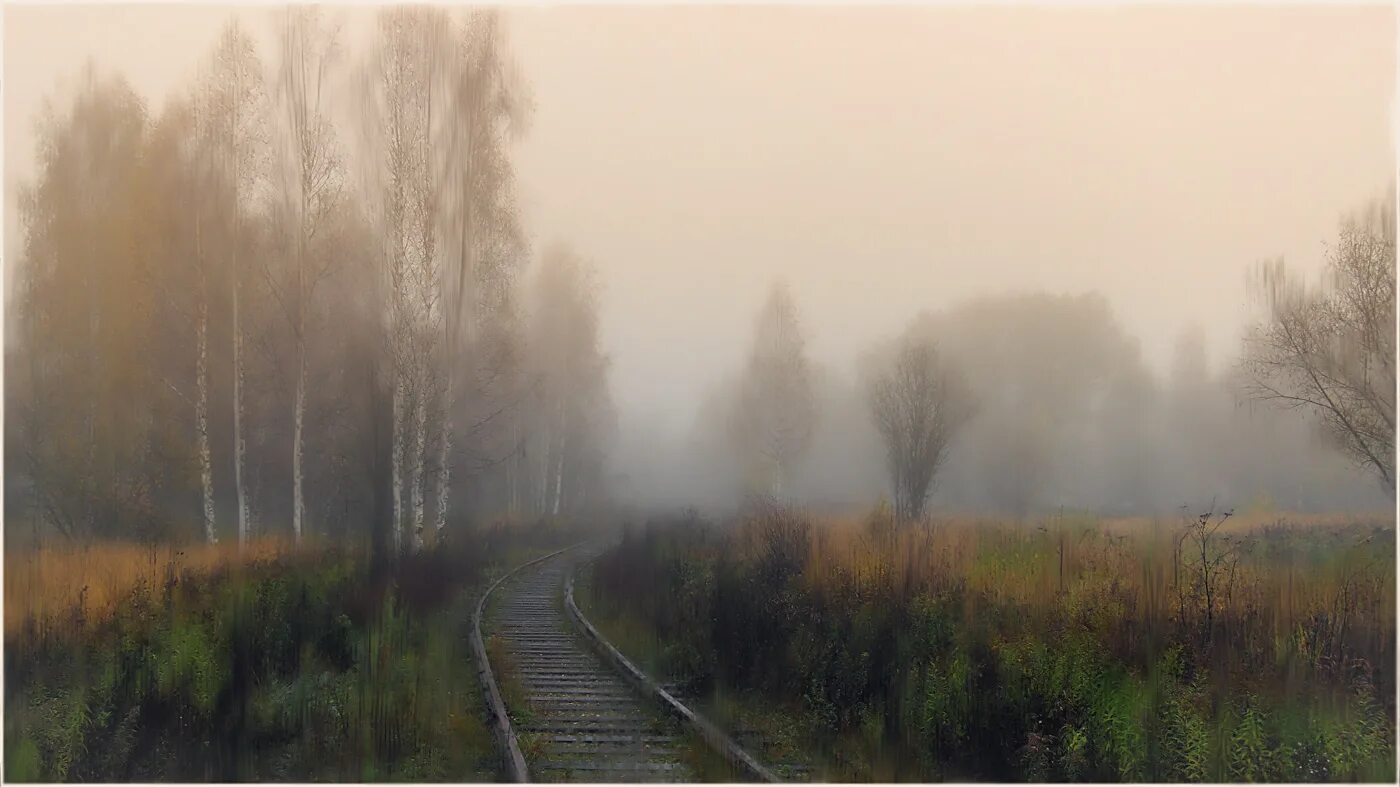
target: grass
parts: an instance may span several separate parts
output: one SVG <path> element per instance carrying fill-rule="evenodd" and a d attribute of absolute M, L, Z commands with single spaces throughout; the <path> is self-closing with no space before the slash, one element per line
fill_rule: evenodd
<path fill-rule="evenodd" d="M 882 510 L 862 520 L 813 520 L 800 512 L 769 508 L 723 528 L 694 520 L 651 526 L 599 560 L 590 592 L 599 623 L 645 663 L 712 699 L 706 711 L 730 728 L 753 724 L 771 739 L 816 755 L 818 778 L 861 780 L 1391 780 L 1395 772 L 1395 530 L 1391 517 L 1308 518 L 1263 514 L 1225 519 L 1218 529 L 1192 530 L 1188 520 L 1101 520 L 1069 515 L 1028 522 L 947 520 L 929 526 L 897 527 Z"/>
<path fill-rule="evenodd" d="M 406 558 L 389 574 L 373 574 L 363 553 L 329 546 L 296 551 L 272 545 L 256 550 L 169 550 L 165 566 L 124 544 L 6 557 L 11 565 L 29 566 L 5 581 L 43 590 L 24 597 L 31 603 L 13 608 L 18 630 L 6 634 L 5 777 L 10 780 L 193 781 L 489 781 L 497 777 L 499 764 L 468 642 L 472 610 L 486 579 L 522 560 L 542 553 L 563 538 L 554 528 L 497 528 L 475 532 L 470 539 Z M 101 576 L 102 601 L 69 602 L 73 586 L 93 588 L 93 576 Z M 62 566 L 93 573 L 63 582 L 52 573 Z"/>
<path fill-rule="evenodd" d="M 797 773 L 791 766 L 796 763 L 804 774 L 808 766 L 801 749 L 802 742 L 794 735 L 790 717 L 774 710 L 770 704 L 732 695 L 719 686 L 711 686 L 704 695 L 677 697 L 735 739 L 737 731 L 754 731 L 760 734 L 757 740 L 742 739 L 739 744 L 783 777 L 790 777 Z M 591 569 L 583 568 L 576 585 L 576 599 L 580 609 L 600 633 L 640 669 L 660 683 L 673 682 L 677 677 L 662 641 L 653 628 L 628 613 L 626 605 L 618 605 L 605 595 L 594 592 Z M 682 748 L 683 758 L 695 773 L 704 775 L 703 781 L 729 782 L 748 780 L 748 775 L 740 772 L 706 743 L 695 730 L 686 730 Z"/>
<path fill-rule="evenodd" d="M 285 539 L 259 537 L 240 550 L 236 543 L 150 546 L 127 542 L 62 543 L 32 549 L 6 550 L 4 556 L 5 636 L 27 632 L 31 637 L 56 626 L 66 626 L 76 621 L 95 626 L 109 619 L 118 606 L 139 585 L 156 586 L 185 575 L 208 575 L 239 566 L 255 565 L 287 557 L 293 550 L 292 544 Z"/>

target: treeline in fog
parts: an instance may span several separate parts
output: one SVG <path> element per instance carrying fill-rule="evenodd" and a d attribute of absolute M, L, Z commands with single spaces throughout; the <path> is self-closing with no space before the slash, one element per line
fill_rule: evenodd
<path fill-rule="evenodd" d="M 842 326 L 804 321 L 798 288 L 777 282 L 757 315 L 721 313 L 715 319 L 754 321 L 729 378 L 715 381 L 686 441 L 619 433 L 601 332 L 599 270 L 562 242 L 536 249 L 517 202 L 512 149 L 530 123 L 533 103 L 495 12 L 393 7 L 379 12 L 368 45 L 348 49 L 335 22 L 311 7 L 273 12 L 275 34 L 263 52 L 237 23 L 230 23 L 196 75 L 155 112 L 122 77 L 88 68 L 77 90 L 38 119 L 37 174 L 21 195 L 23 243 L 11 292 L 6 393 L 7 510 L 13 534 L 244 542 L 255 535 L 375 537 L 386 553 L 414 550 L 444 537 L 455 524 L 499 517 L 578 517 L 622 501 L 640 506 L 730 508 L 754 494 L 817 507 L 863 508 L 883 498 L 905 519 L 937 510 L 1025 515 L 1070 508 L 1117 515 L 1158 514 L 1211 501 L 1309 511 L 1387 507 L 1394 492 L 1394 196 L 1343 218 L 1319 285 L 1279 262 L 1239 267 L 1254 283 L 1259 322 L 1231 357 L 1208 359 L 1201 329 L 1183 332 L 1169 370 L 1156 373 L 1100 294 L 1000 293 L 911 314 L 904 332 L 872 347 L 854 368 L 836 368 L 811 355 L 810 338 Z"/>
<path fill-rule="evenodd" d="M 274 11 L 275 46 L 264 52 L 237 22 L 230 22 L 194 78 L 155 113 L 122 77 L 88 68 L 71 100 L 51 104 L 38 123 L 37 176 L 22 192 L 23 253 L 15 275 L 6 366 L 7 518 L 15 535 L 236 540 L 262 535 L 358 537 L 373 533 L 383 546 L 414 550 L 486 510 L 523 517 L 572 514 L 606 501 L 598 458 L 612 425 L 606 360 L 598 343 L 596 281 L 591 264 L 564 245 L 546 248 L 537 264 L 516 204 L 512 145 L 528 128 L 532 103 L 495 12 L 389 7 L 378 14 L 371 47 L 349 51 L 334 20 L 311 7 Z"/>
<path fill-rule="evenodd" d="M 1279 260 L 1240 268 L 1255 290 L 1257 321 L 1231 357 L 1208 359 L 1200 325 L 1177 335 L 1173 360 L 1164 374 L 1153 371 L 1102 295 L 1031 292 L 991 295 L 914 315 L 902 334 L 870 349 L 855 370 L 822 367 L 806 346 L 815 331 L 840 331 L 839 324 L 806 325 L 787 285 L 778 283 L 755 323 L 752 350 L 743 367 L 711 391 L 688 445 L 676 449 L 679 477 L 647 476 L 663 492 L 725 508 L 751 492 L 855 511 L 882 497 L 907 514 L 931 504 L 940 510 L 1025 515 L 1067 509 L 1118 515 L 1153 515 L 1216 501 L 1300 511 L 1385 509 L 1393 499 L 1395 241 L 1392 197 L 1343 217 L 1320 284 L 1306 279 Z M 926 478 L 909 477 L 910 465 L 922 465 Z"/>

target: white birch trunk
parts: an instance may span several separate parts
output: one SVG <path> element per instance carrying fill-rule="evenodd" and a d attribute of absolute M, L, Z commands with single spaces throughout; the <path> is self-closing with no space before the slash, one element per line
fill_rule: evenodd
<path fill-rule="evenodd" d="M 397 369 L 393 399 L 393 439 L 392 458 L 393 508 L 393 546 L 395 556 L 402 552 L 403 515 L 403 503 L 402 496 L 405 429 L 404 431 L 405 389 L 403 370 Z"/>
<path fill-rule="evenodd" d="M 211 544 L 217 543 L 213 490 L 213 480 L 208 423 L 208 308 L 207 285 L 202 267 L 204 262 L 201 258 L 201 285 L 198 312 L 196 373 L 197 380 L 196 422 L 203 508 L 203 523 L 207 542 Z M 196 223 L 197 248 L 200 242 L 197 216 Z M 197 255 L 202 256 L 202 250 L 197 249 Z"/>
<path fill-rule="evenodd" d="M 528 494 L 528 506 L 527 515 L 532 516 L 543 511 L 544 491 L 547 475 L 546 471 L 549 447 L 547 443 L 548 434 L 546 430 L 541 437 L 537 438 L 538 442 L 536 455 L 533 461 L 529 463 Z"/>
<path fill-rule="evenodd" d="M 551 467 L 553 459 L 556 437 L 553 429 L 548 429 L 542 450 L 540 454 L 536 500 L 534 513 L 542 515 L 548 513 L 550 499 L 549 492 L 552 478 Z"/>
<path fill-rule="evenodd" d="M 240 162 L 236 137 L 229 141 L 234 148 L 231 157 L 234 193 L 234 211 L 230 266 L 231 285 L 232 355 L 233 372 L 232 391 L 234 458 L 234 469 L 238 524 L 238 542 L 241 550 L 249 539 L 249 517 L 244 475 L 246 447 L 242 425 L 243 417 L 242 389 L 244 380 L 243 353 L 243 339 L 241 331 L 239 260 L 239 242 L 241 235 L 241 181 Z M 239 126 L 238 104 L 234 102 L 232 127 L 236 131 Z M 238 85 L 242 84 L 243 74 L 239 60 Z"/>
<path fill-rule="evenodd" d="M 412 536 L 412 549 L 416 552 L 423 547 L 423 530 L 425 519 L 425 456 L 428 449 L 426 442 L 426 381 L 421 381 L 419 394 L 416 398 L 414 409 L 413 438 L 412 448 L 413 454 L 411 498 L 413 531 Z"/>
<path fill-rule="evenodd" d="M 508 500 L 509 512 L 512 518 L 519 515 L 519 480 L 522 446 L 519 434 L 519 415 L 512 417 L 511 428 L 513 451 L 508 469 Z"/>
<path fill-rule="evenodd" d="M 303 333 L 299 331 L 297 342 L 297 354 L 298 358 L 295 388 L 293 447 L 293 520 L 294 542 L 298 545 L 302 542 L 304 509 L 303 486 L 303 432 L 304 426 L 306 371 L 305 362 L 305 342 Z"/>
<path fill-rule="evenodd" d="M 564 400 L 561 396 L 559 403 L 559 419 L 557 456 L 555 460 L 555 467 L 553 472 L 554 486 L 552 504 L 552 514 L 557 517 L 560 511 L 562 492 L 562 482 L 565 452 L 567 445 L 567 426 L 565 416 L 565 405 Z"/>
<path fill-rule="evenodd" d="M 297 256 L 297 294 L 295 324 L 295 333 L 297 364 L 295 383 L 293 446 L 293 521 L 294 543 L 298 544 L 302 542 L 304 505 L 303 494 L 303 439 L 306 373 L 306 343 L 305 336 L 306 314 L 306 232 L 307 199 L 305 187 L 303 183 Z"/>
<path fill-rule="evenodd" d="M 447 376 L 446 383 L 442 397 L 441 432 L 438 447 L 437 500 L 435 528 L 435 541 L 440 542 L 445 528 L 450 498 L 450 487 L 451 475 L 449 462 L 452 433 L 452 410 L 453 384 L 454 376 L 449 362 L 444 372 Z"/>
<path fill-rule="evenodd" d="M 249 517 L 244 475 L 246 447 L 242 426 L 243 407 L 242 390 L 244 372 L 243 363 L 238 280 L 235 255 L 234 276 L 232 290 L 233 377 L 232 400 L 233 413 L 234 467 L 238 521 L 238 541 L 241 549 L 249 539 Z M 235 232 L 234 244 L 236 249 L 237 236 Z"/>
<path fill-rule="evenodd" d="M 563 463 L 563 446 L 561 445 L 554 474 L 554 489 L 552 505 L 552 514 L 557 517 L 560 510 L 562 491 Z"/>

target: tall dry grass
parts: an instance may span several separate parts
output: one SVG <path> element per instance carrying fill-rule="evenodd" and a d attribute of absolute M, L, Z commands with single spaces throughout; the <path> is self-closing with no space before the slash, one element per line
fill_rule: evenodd
<path fill-rule="evenodd" d="M 241 550 L 236 543 L 150 546 L 126 542 L 103 542 L 53 545 L 18 551 L 6 551 L 4 558 L 4 629 L 6 638 L 26 632 L 41 634 L 56 627 L 90 626 L 109 619 L 120 601 L 141 583 L 153 588 L 184 577 L 206 575 L 281 558 L 296 550 L 290 541 L 283 538 L 266 537 L 252 540 Z"/>
<path fill-rule="evenodd" d="M 979 605 L 1017 609 L 1028 621 L 1054 626 L 1070 620 L 1096 632 L 1125 658 L 1152 636 L 1201 627 L 1206 617 L 1205 601 L 1195 584 L 1200 578 L 1200 556 L 1189 539 L 1183 542 L 1184 519 L 1100 519 L 1069 514 L 1025 521 L 955 518 L 898 528 L 885 512 L 866 517 L 814 520 L 802 579 L 815 593 L 899 602 L 957 587 L 973 618 Z M 1213 631 L 1202 633 L 1222 645 L 1252 649 L 1257 657 L 1290 658 L 1323 667 L 1359 654 L 1393 660 L 1396 612 L 1394 515 L 1308 515 L 1255 513 L 1229 518 L 1215 536 L 1211 555 L 1228 550 L 1234 556 L 1221 567 L 1212 606 Z"/>
<path fill-rule="evenodd" d="M 597 560 L 590 587 L 605 613 L 649 630 L 662 672 L 706 692 L 715 687 L 790 715 L 789 724 L 811 732 L 809 751 L 828 753 L 836 780 L 1144 781 L 1365 780 L 1392 771 L 1396 648 L 1394 515 L 1293 516 L 1260 512 L 1224 519 L 1193 514 L 1157 519 L 1110 520 L 1067 514 L 1026 521 L 951 516 L 923 524 L 897 525 L 886 509 L 861 517 L 816 517 L 789 507 L 764 505 L 718 527 L 694 518 L 653 523 Z"/>

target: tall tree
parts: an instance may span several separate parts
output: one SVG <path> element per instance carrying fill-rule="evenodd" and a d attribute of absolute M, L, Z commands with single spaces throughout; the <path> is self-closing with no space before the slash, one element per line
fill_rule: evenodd
<path fill-rule="evenodd" d="M 1312 412 L 1344 452 L 1374 473 L 1393 497 L 1395 488 L 1395 340 L 1396 250 L 1395 197 L 1393 192 L 1342 222 L 1338 240 L 1330 251 L 1326 276 L 1321 287 L 1310 288 L 1278 260 L 1256 268 L 1252 284 L 1269 311 L 1267 321 L 1255 327 L 1247 341 L 1245 365 L 1250 375 L 1249 393 L 1256 398 Z"/>
<path fill-rule="evenodd" d="M 147 126 L 144 104 L 123 80 L 99 78 L 89 66 L 69 110 L 60 114 L 49 108 L 39 127 L 38 180 L 22 192 L 20 208 L 25 234 L 23 264 L 19 271 L 21 326 L 31 361 L 28 377 L 32 390 L 26 412 L 12 414 L 27 436 L 26 464 L 43 518 L 57 531 L 74 537 L 92 534 L 136 534 L 155 526 L 166 466 L 154 460 L 165 451 L 168 392 L 159 385 L 149 359 L 156 336 L 150 250 L 157 239 L 143 212 L 153 198 L 144 164 Z"/>
<path fill-rule="evenodd" d="M 756 321 L 753 343 L 731 422 L 736 443 L 746 462 L 753 463 L 768 492 L 774 495 L 783 494 L 809 445 L 817 415 L 811 370 L 796 304 L 786 283 L 778 282 L 773 285 Z"/>
<path fill-rule="evenodd" d="M 213 217 L 215 205 L 210 197 L 216 175 L 212 170 L 210 107 L 197 96 L 193 102 L 193 132 L 178 166 L 190 176 L 191 187 L 186 193 L 194 231 L 192 262 L 197 278 L 193 288 L 196 300 L 195 327 L 196 342 L 195 357 L 195 429 L 199 467 L 204 532 L 208 543 L 217 543 L 217 527 L 214 496 L 213 467 L 209 427 L 209 362 L 210 280 L 214 264 L 211 258 L 207 228 Z"/>
<path fill-rule="evenodd" d="M 529 107 L 504 47 L 497 15 L 479 10 L 458 21 L 441 8 L 392 8 L 380 13 L 377 41 L 365 71 L 365 137 L 372 162 L 370 191 L 384 238 L 394 372 L 393 498 L 398 539 L 408 530 L 410 548 L 421 548 L 426 533 L 427 487 L 431 475 L 436 483 L 433 530 L 441 538 L 450 505 L 454 415 L 462 376 L 473 364 L 494 355 L 472 345 L 491 342 L 492 326 L 526 248 L 517 218 L 509 143 L 523 127 Z"/>
<path fill-rule="evenodd" d="M 379 13 L 377 40 L 365 72 L 365 108 L 363 128 L 372 160 L 370 190 L 383 239 L 389 318 L 388 350 L 392 361 L 392 456 L 393 542 L 395 551 L 403 550 L 405 530 L 409 530 L 410 546 L 416 548 L 422 543 L 423 480 L 428 388 L 433 381 L 428 359 L 439 332 L 431 327 L 441 312 L 439 298 L 440 260 L 437 225 L 443 183 L 438 159 L 443 98 L 443 76 L 447 65 L 448 17 L 442 9 L 393 7 Z"/>
<path fill-rule="evenodd" d="M 201 136 L 221 177 L 217 181 L 227 192 L 224 200 L 229 208 L 220 213 L 228 239 L 224 249 L 228 280 L 232 377 L 233 466 L 239 544 L 246 544 L 250 534 L 250 515 L 245 476 L 246 453 L 244 385 L 246 376 L 243 326 L 244 246 L 247 241 L 244 229 L 245 215 L 254 209 L 255 192 L 264 174 L 269 139 L 267 133 L 268 108 L 262 65 L 252 41 L 235 19 L 226 25 L 208 61 L 197 94 L 206 129 Z"/>
<path fill-rule="evenodd" d="M 340 203 L 343 170 L 335 130 L 328 114 L 330 77 L 337 55 L 336 31 L 324 26 L 316 7 L 289 7 L 284 13 L 280 34 L 281 58 L 278 75 L 278 88 L 285 128 L 284 148 L 286 163 L 282 192 L 290 238 L 291 267 L 290 286 L 273 284 L 291 327 L 295 345 L 292 453 L 292 514 L 294 539 L 301 541 L 305 516 L 303 455 L 305 420 L 307 365 L 307 319 L 311 300 L 319 283 L 334 262 L 317 243 L 318 231 Z"/>
<path fill-rule="evenodd" d="M 452 262 L 442 266 L 444 385 L 441 402 L 435 530 L 440 538 L 447 521 L 451 483 L 451 457 L 459 362 L 464 345 L 480 345 L 470 356 L 483 360 L 488 384 L 500 369 L 499 321 L 508 301 L 507 295 L 526 249 L 515 201 L 513 168 L 509 154 L 510 140 L 525 129 L 530 109 L 523 84 L 505 50 L 499 18 L 495 11 L 477 11 L 470 15 L 458 33 L 450 82 L 450 112 L 445 167 L 447 189 L 445 233 L 451 248 Z"/>

